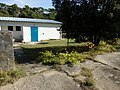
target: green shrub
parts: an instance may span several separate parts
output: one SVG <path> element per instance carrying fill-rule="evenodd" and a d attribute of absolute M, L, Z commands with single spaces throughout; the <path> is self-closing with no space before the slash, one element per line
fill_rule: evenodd
<path fill-rule="evenodd" d="M 0 75 L 0 86 L 3 85 L 7 84 L 8 83 L 12 83 L 16 80 L 26 75 L 24 71 L 22 70 L 18 69 L 16 70 L 12 70 L 8 71 L 4 70 L 1 70 Z"/>
<path fill-rule="evenodd" d="M 81 62 L 85 61 L 86 56 L 78 53 L 77 52 L 73 52 L 69 53 L 68 52 L 64 53 L 60 53 L 56 55 L 54 54 L 50 51 L 46 51 L 44 52 L 40 52 L 40 55 L 37 60 L 39 60 L 41 63 L 46 64 L 58 64 L 62 65 L 67 64 L 76 64 L 79 60 Z"/>
<path fill-rule="evenodd" d="M 108 45 L 98 45 L 100 46 L 96 47 L 96 50 L 106 52 L 112 52 L 117 50 L 111 45 L 107 44 Z"/>
<path fill-rule="evenodd" d="M 106 46 L 107 44 L 107 42 L 102 40 L 99 42 L 99 46 Z"/>
<path fill-rule="evenodd" d="M 107 40 L 107 43 L 113 45 L 120 45 L 120 38 L 116 38 L 113 40 Z"/>
<path fill-rule="evenodd" d="M 79 60 L 81 62 L 85 61 L 86 56 L 85 55 L 72 51 L 74 52 L 68 53 L 69 52 L 63 53 L 59 53 L 58 56 L 59 60 L 59 64 L 67 64 L 65 63 L 72 64 L 77 64 Z"/>
<path fill-rule="evenodd" d="M 72 64 L 76 64 L 78 62 L 78 58 L 77 58 L 75 53 L 71 52 L 70 55 L 67 51 L 66 53 L 60 53 L 58 54 L 59 60 L 59 64 L 67 64 L 65 63 Z"/>
<path fill-rule="evenodd" d="M 56 64 L 57 62 L 57 57 L 51 52 L 53 51 L 44 51 L 46 52 L 42 52 L 38 53 L 41 55 L 36 59 L 39 60 L 41 63 L 46 64 Z"/>
<path fill-rule="evenodd" d="M 120 45 L 120 38 L 115 38 L 115 42 L 112 44 L 116 45 Z"/>
<path fill-rule="evenodd" d="M 73 64 L 77 64 L 78 62 L 79 56 L 77 52 L 70 52 L 72 53 L 68 54 L 68 63 Z"/>
<path fill-rule="evenodd" d="M 68 59 L 69 62 L 75 64 L 79 61 L 81 62 L 85 61 L 86 56 L 82 54 L 75 52 L 71 52 Z"/>
<path fill-rule="evenodd" d="M 69 56 L 68 52 L 64 53 L 60 53 L 56 56 L 58 56 L 58 63 L 61 65 L 63 65 L 67 63 L 68 61 L 68 56 Z"/>

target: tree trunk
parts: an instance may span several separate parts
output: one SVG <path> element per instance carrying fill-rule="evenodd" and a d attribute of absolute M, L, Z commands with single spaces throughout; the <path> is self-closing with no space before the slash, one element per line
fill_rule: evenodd
<path fill-rule="evenodd" d="M 67 46 L 69 46 L 69 38 L 67 38 Z"/>
<path fill-rule="evenodd" d="M 100 41 L 100 37 L 95 35 L 93 39 L 93 44 L 95 44 L 95 46 L 98 46 Z"/>

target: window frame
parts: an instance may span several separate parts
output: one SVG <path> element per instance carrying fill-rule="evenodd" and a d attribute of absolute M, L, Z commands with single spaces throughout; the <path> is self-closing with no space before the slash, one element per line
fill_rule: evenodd
<path fill-rule="evenodd" d="M 13 31 L 13 26 L 8 26 L 8 31 Z"/>
<path fill-rule="evenodd" d="M 16 26 L 16 31 L 21 31 L 21 26 Z"/>

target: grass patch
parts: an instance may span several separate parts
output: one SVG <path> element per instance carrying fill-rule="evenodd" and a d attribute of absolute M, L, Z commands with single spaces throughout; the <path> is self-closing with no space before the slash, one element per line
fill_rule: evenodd
<path fill-rule="evenodd" d="M 87 86 L 93 86 L 94 85 L 94 81 L 93 77 L 92 70 L 91 70 L 87 68 L 83 67 L 82 69 L 82 73 L 81 74 L 86 77 L 85 81 L 81 83 L 84 85 Z"/>
<path fill-rule="evenodd" d="M 1 70 L 0 73 L 0 86 L 4 85 L 8 83 L 14 83 L 14 81 L 15 81 L 22 77 L 26 75 L 24 71 L 20 69 L 15 69 L 17 70 L 8 70 L 10 71 L 5 70 Z"/>
<path fill-rule="evenodd" d="M 92 71 L 90 69 L 83 67 L 82 69 L 82 73 L 80 73 L 84 76 L 90 78 L 88 77 L 92 77 Z"/>

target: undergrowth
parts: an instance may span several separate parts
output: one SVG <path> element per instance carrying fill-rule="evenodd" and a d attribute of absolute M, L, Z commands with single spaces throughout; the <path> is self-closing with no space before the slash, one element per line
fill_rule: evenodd
<path fill-rule="evenodd" d="M 88 86 L 93 86 L 94 85 L 94 81 L 92 71 L 90 69 L 83 67 L 82 69 L 82 73 L 81 74 L 86 77 L 85 81 L 81 83 L 83 83 L 83 85 Z"/>
<path fill-rule="evenodd" d="M 116 50 L 113 46 L 108 44 L 104 41 L 101 41 L 99 45 L 97 46 L 96 46 L 90 42 L 80 43 L 80 45 L 78 46 L 69 46 L 65 48 L 64 47 L 61 51 L 54 53 L 51 51 L 39 52 L 39 57 L 38 55 L 37 61 L 43 64 L 47 64 L 51 65 L 56 64 L 62 65 L 67 64 L 77 64 L 79 62 L 84 62 L 87 58 L 91 59 L 89 58 L 93 59 L 94 57 L 95 56 L 99 54 L 102 54 L 108 52 L 112 52 Z"/>
<path fill-rule="evenodd" d="M 78 61 L 82 62 L 85 61 L 86 56 L 76 52 L 67 53 L 69 52 L 64 53 L 60 53 L 55 55 L 55 54 L 51 52 L 53 51 L 46 51 L 44 52 L 40 52 L 40 56 L 36 59 L 38 60 L 43 64 L 50 64 L 48 65 L 53 64 L 51 65 L 56 64 L 61 64 L 59 65 L 69 64 L 77 64 Z"/>
<path fill-rule="evenodd" d="M 1 70 L 0 73 L 0 86 L 4 85 L 8 83 L 14 83 L 14 81 L 15 81 L 22 77 L 26 75 L 24 71 L 20 69 L 15 69 L 17 70 Z"/>

